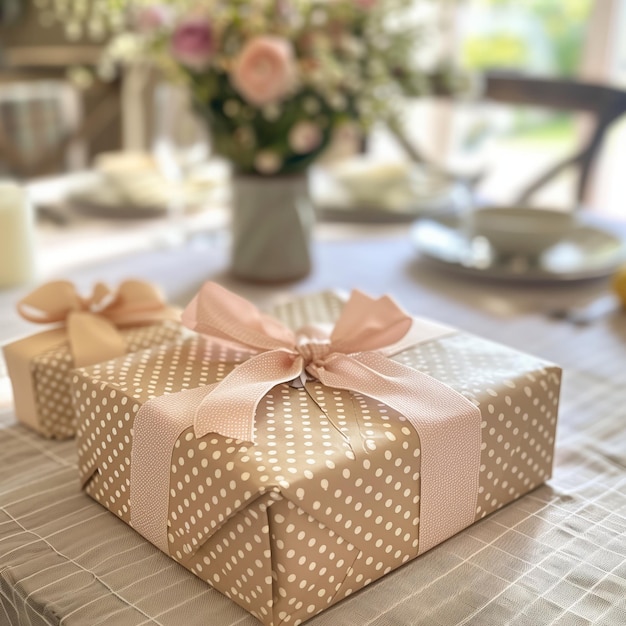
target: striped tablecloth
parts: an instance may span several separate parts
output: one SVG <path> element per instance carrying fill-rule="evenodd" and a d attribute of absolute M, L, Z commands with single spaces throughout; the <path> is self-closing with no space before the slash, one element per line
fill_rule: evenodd
<path fill-rule="evenodd" d="M 412 312 L 433 317 L 552 360 L 564 366 L 565 374 L 558 433 L 555 475 L 548 483 L 308 622 L 312 626 L 466 626 L 626 625 L 626 315 L 613 315 L 585 329 L 548 319 L 541 311 L 558 303 L 588 297 L 598 286 L 517 288 L 447 276 L 416 262 L 408 239 L 400 237 L 350 241 L 326 241 L 318 245 L 315 274 L 291 289 L 300 292 L 336 287 L 358 287 L 376 294 L 390 292 Z M 201 582 L 79 491 L 73 442 L 46 442 L 14 422 L 10 405 L 0 411 L 0 625 L 127 626 L 158 624 L 165 626 L 254 626 L 257 621 L 229 600 Z M 214 278 L 264 305 L 288 296 L 289 290 L 253 288 L 230 282 L 224 271 L 224 252 L 215 241 L 211 248 L 191 244 L 179 250 L 144 253 L 74 273 L 79 285 L 97 278 L 114 281 L 129 274 L 161 282 L 174 300 L 184 304 L 203 279 Z M 10 311 L 10 302 L 18 293 L 0 294 L 1 339 L 27 329 Z"/>

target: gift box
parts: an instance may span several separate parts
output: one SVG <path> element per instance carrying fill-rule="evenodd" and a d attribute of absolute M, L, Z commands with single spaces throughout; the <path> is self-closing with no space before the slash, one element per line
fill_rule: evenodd
<path fill-rule="evenodd" d="M 71 372 L 76 367 L 89 365 L 115 357 L 172 341 L 181 336 L 180 311 L 167 306 L 154 286 L 138 281 L 124 281 L 115 293 L 102 284 L 96 285 L 91 296 L 85 299 L 77 293 L 73 284 L 65 281 L 55 281 L 41 286 L 18 303 L 18 312 L 28 321 L 49 325 L 49 329 L 3 346 L 4 355 L 12 384 L 16 418 L 45 437 L 59 439 L 72 438 L 75 433 L 75 420 L 70 391 Z"/>
<path fill-rule="evenodd" d="M 301 297 L 274 309 L 275 319 L 264 316 L 216 285 L 206 285 L 182 317 L 199 335 L 75 371 L 72 394 L 79 419 L 77 438 L 81 483 L 88 494 L 189 570 L 246 609 L 266 625 L 299 624 L 546 481 L 551 474 L 561 372 L 557 366 L 478 337 L 405 314 L 388 298 L 373 300 L 355 292 L 347 303 L 333 292 Z"/>

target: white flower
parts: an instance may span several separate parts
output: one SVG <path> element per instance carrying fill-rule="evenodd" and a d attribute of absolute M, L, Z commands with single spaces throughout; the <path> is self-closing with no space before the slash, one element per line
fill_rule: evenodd
<path fill-rule="evenodd" d="M 318 125 L 310 121 L 301 121 L 294 125 L 290 131 L 288 137 L 288 143 L 292 150 L 297 154 L 307 154 L 315 150 L 321 144 L 322 138 L 322 133 Z"/>
<path fill-rule="evenodd" d="M 261 150 L 256 156 L 254 160 L 254 168 L 260 173 L 266 175 L 272 175 L 279 171 L 282 165 L 282 161 L 280 156 L 276 152 L 268 150 Z"/>

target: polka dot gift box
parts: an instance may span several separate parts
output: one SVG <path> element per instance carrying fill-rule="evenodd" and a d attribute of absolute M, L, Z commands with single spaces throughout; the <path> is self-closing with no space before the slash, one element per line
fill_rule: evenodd
<path fill-rule="evenodd" d="M 3 346 L 3 350 L 13 388 L 16 417 L 25 424 L 47 438 L 66 439 L 75 435 L 75 420 L 70 391 L 71 372 L 75 367 L 89 365 L 131 352 L 172 341 L 181 336 L 180 311 L 167 306 L 154 286 L 140 281 L 131 280 L 123 282 L 115 292 L 99 282 L 90 297 L 80 297 L 72 283 L 65 281 L 55 281 L 42 285 L 18 303 L 18 313 L 31 322 L 48 325 L 49 329 Z"/>
<path fill-rule="evenodd" d="M 73 401 L 79 417 L 77 435 L 81 481 L 86 492 L 182 565 L 240 605 L 266 625 L 299 624 L 546 481 L 551 473 L 561 372 L 557 366 L 493 343 L 404 313 L 389 297 L 374 299 L 355 291 L 347 301 L 330 292 L 302 297 L 277 307 L 272 318 L 218 285 L 206 283 L 183 314 L 183 322 L 197 333 L 170 346 L 159 346 L 76 371 L 73 382 Z"/>

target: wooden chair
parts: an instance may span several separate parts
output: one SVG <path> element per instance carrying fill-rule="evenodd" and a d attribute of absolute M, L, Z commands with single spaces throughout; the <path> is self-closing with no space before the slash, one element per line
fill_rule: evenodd
<path fill-rule="evenodd" d="M 590 113 L 594 119 L 594 129 L 584 146 L 568 157 L 552 166 L 529 185 L 519 197 L 518 202 L 523 203 L 568 167 L 575 167 L 578 171 L 577 175 L 576 198 L 579 204 L 584 201 L 594 163 L 609 129 L 626 111 L 626 92 L 608 86 L 566 79 L 533 78 L 519 75 L 490 73 L 485 78 L 484 96 L 487 100 L 515 105 L 526 105 L 546 108 L 554 110 Z"/>
<path fill-rule="evenodd" d="M 570 167 L 577 167 L 576 199 L 579 205 L 584 202 L 594 162 L 601 148 L 604 139 L 612 124 L 626 112 L 626 92 L 608 86 L 567 79 L 531 77 L 513 73 L 489 72 L 484 77 L 482 91 L 479 97 L 487 101 L 513 105 L 539 107 L 553 110 L 590 113 L 594 119 L 594 129 L 584 146 L 568 157 L 552 166 L 529 185 L 516 199 L 516 203 L 526 203 L 533 194 L 550 182 L 564 170 Z M 416 146 L 409 144 L 396 127 L 389 126 L 409 155 L 415 160 L 432 166 Z M 450 98 L 454 96 L 447 81 L 434 75 L 432 82 L 434 95 L 438 97 Z M 453 177 L 459 177 L 452 173 L 448 173 Z"/>

